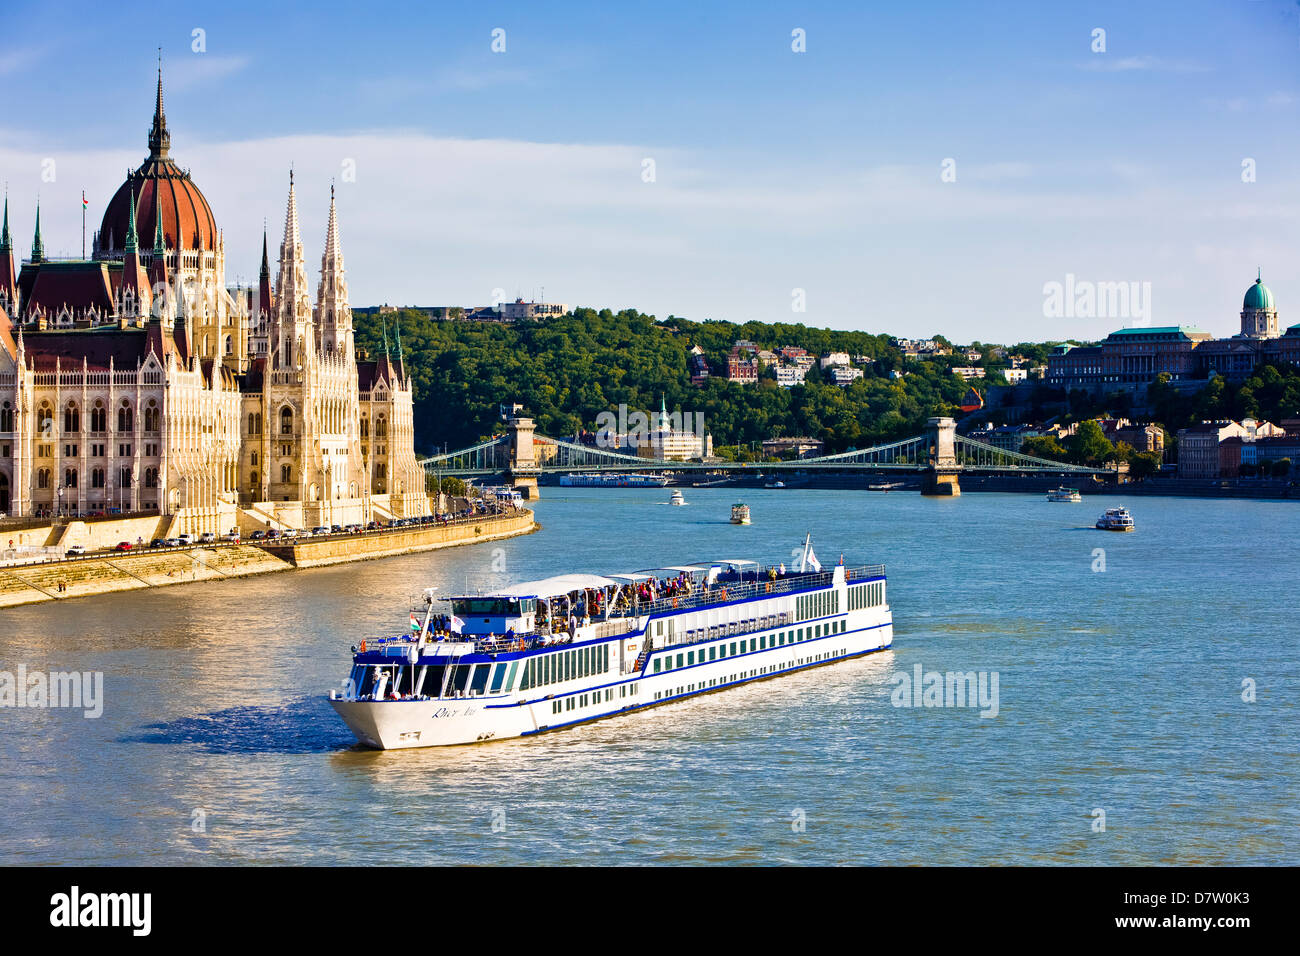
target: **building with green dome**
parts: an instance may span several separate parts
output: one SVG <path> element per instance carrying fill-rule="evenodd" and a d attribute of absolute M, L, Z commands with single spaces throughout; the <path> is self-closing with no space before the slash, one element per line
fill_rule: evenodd
<path fill-rule="evenodd" d="M 1119 389 L 1140 392 L 1162 372 L 1175 382 L 1187 382 L 1190 388 L 1214 375 L 1233 381 L 1246 380 L 1261 364 L 1270 363 L 1300 367 L 1300 323 L 1281 331 L 1273 294 L 1257 272 L 1257 279 L 1245 292 L 1241 314 L 1241 332 L 1228 338 L 1217 338 L 1192 326 L 1134 327 L 1117 330 L 1097 345 L 1080 347 L 1058 346 L 1049 359 L 1045 383 L 1054 388 L 1086 390 L 1098 394 Z"/>
<path fill-rule="evenodd" d="M 1278 318 L 1273 295 L 1269 288 L 1262 283 L 1262 276 L 1257 276 L 1256 281 L 1245 293 L 1241 315 L 1241 335 L 1258 339 L 1269 339 L 1278 337 Z"/>

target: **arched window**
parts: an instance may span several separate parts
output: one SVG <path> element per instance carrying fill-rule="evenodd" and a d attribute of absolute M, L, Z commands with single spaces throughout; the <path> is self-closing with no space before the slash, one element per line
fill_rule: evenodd
<path fill-rule="evenodd" d="M 121 468 L 119 474 L 119 487 L 126 489 L 130 488 L 132 485 L 132 472 L 130 468 Z"/>
<path fill-rule="evenodd" d="M 107 412 L 103 405 L 102 401 L 96 400 L 90 412 L 90 432 L 105 432 L 107 429 Z"/>
<path fill-rule="evenodd" d="M 105 487 L 105 471 L 101 468 L 96 468 L 92 470 L 92 488 L 101 489 Z"/>
<path fill-rule="evenodd" d="M 80 422 L 79 411 L 75 403 L 69 403 L 65 410 L 64 429 L 65 433 L 78 432 L 80 429 Z"/>
<path fill-rule="evenodd" d="M 39 433 L 44 440 L 50 440 L 53 436 L 53 415 L 51 407 L 48 403 L 42 403 L 37 414 L 37 424 Z"/>
<path fill-rule="evenodd" d="M 124 400 L 118 411 L 117 422 L 118 420 L 117 430 L 120 432 L 129 432 L 133 430 L 133 412 L 129 403 Z"/>
<path fill-rule="evenodd" d="M 160 430 L 160 420 L 159 411 L 155 402 L 152 398 L 145 409 L 144 416 L 144 421 L 145 431 L 150 432 L 156 432 Z"/>
<path fill-rule="evenodd" d="M 65 470 L 65 475 L 64 486 L 67 488 L 76 488 L 78 484 L 78 474 L 76 469 L 70 468 Z"/>
<path fill-rule="evenodd" d="M 363 415 L 360 419 L 360 438 L 368 438 L 369 432 L 369 421 L 368 417 Z"/>
<path fill-rule="evenodd" d="M 253 490 L 256 491 L 259 483 L 259 476 L 257 471 L 251 471 L 250 484 Z"/>
<path fill-rule="evenodd" d="M 38 489 L 48 489 L 50 486 L 50 469 L 40 469 L 37 473 L 37 485 Z"/>
<path fill-rule="evenodd" d="M 291 480 L 291 466 L 286 464 L 281 467 L 281 483 L 289 483 Z"/>
<path fill-rule="evenodd" d="M 375 433 L 377 438 L 386 438 L 388 429 L 386 417 L 382 414 L 377 417 Z"/>
<path fill-rule="evenodd" d="M 282 435 L 293 435 L 293 413 L 290 407 L 286 406 L 281 410 L 280 417 L 281 424 L 280 431 Z"/>
<path fill-rule="evenodd" d="M 15 430 L 15 425 L 14 410 L 10 402 L 6 401 L 0 408 L 0 432 L 11 432 Z"/>
<path fill-rule="evenodd" d="M 250 464 L 255 468 L 259 463 L 259 455 L 255 450 L 251 455 L 251 460 Z"/>
<path fill-rule="evenodd" d="M 148 488 L 156 488 L 158 485 L 158 470 L 155 468 L 147 468 L 145 472 L 145 486 Z"/>
<path fill-rule="evenodd" d="M 224 351 L 227 356 L 233 354 L 233 341 L 231 336 L 227 335 L 225 338 Z"/>

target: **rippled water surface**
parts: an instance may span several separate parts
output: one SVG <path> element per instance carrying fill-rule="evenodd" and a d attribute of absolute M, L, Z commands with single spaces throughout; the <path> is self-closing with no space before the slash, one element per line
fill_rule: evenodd
<path fill-rule="evenodd" d="M 1095 498 L 1071 506 L 1031 496 L 976 494 L 933 501 L 908 492 L 746 491 L 754 525 L 727 523 L 735 491 L 687 488 L 688 508 L 667 507 L 668 490 L 548 489 L 537 508 L 543 531 L 509 541 L 338 567 L 0 610 L 1 669 L 103 671 L 107 704 L 99 720 L 76 711 L 0 709 L 0 860 L 12 863 L 915 863 L 1297 863 L 1297 679 L 1300 504 L 1284 502 Z M 471 747 L 383 753 L 359 750 L 323 698 L 348 673 L 348 646 L 364 636 L 400 631 L 421 586 L 457 591 L 570 571 L 617 571 L 721 557 L 785 560 L 809 530 L 823 562 L 887 563 L 896 628 L 894 649 L 859 660 L 537 738 Z M 976 709 L 893 707 L 891 676 L 920 664 L 927 670 L 997 672 L 999 715 L 982 719 Z M 1131 536 L 1091 530 L 1097 513 L 1127 503 L 1139 526 Z M 1094 832 L 1094 810 L 1105 810 L 1105 832 Z M 1249 677 L 1258 699 L 1241 699 Z"/>

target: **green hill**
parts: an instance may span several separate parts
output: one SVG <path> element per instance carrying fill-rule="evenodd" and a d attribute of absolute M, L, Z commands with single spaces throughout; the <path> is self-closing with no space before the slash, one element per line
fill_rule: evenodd
<path fill-rule="evenodd" d="M 414 378 L 417 449 L 460 448 L 500 430 L 499 404 L 521 402 L 542 433 L 560 438 L 596 428 L 596 416 L 626 404 L 630 410 L 657 411 L 663 395 L 669 409 L 702 414 L 716 446 L 745 445 L 775 436 L 806 435 L 826 441 L 828 453 L 918 434 L 929 415 L 960 414 L 956 406 L 969 387 L 947 371 L 952 362 L 906 362 L 904 379 L 890 379 L 889 372 L 905 367 L 901 354 L 888 345 L 888 335 L 812 328 L 796 324 L 694 322 L 672 316 L 661 321 L 628 309 L 617 313 L 582 308 L 569 315 L 544 321 L 507 324 L 436 320 L 420 309 L 382 316 L 391 344 L 399 323 L 404 356 Z M 780 388 L 770 370 L 758 383 L 744 386 L 723 380 L 728 352 L 736 339 L 750 339 L 761 349 L 793 344 L 819 356 L 835 350 L 874 358 L 863 378 L 845 389 L 823 381 L 814 366 L 804 387 Z M 373 310 L 356 311 L 357 344 L 374 356 L 382 351 L 381 317 Z M 714 376 L 699 388 L 690 386 L 687 359 L 692 345 L 703 348 Z"/>

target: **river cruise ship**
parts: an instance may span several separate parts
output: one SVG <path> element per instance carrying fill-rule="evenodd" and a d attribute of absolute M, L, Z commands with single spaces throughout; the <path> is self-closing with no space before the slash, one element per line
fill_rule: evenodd
<path fill-rule="evenodd" d="M 428 591 L 422 608 L 411 614 L 410 633 L 354 646 L 351 675 L 329 700 L 363 746 L 385 749 L 456 745 L 535 735 L 853 658 L 892 646 L 892 614 L 886 599 L 885 567 L 878 565 L 820 567 L 808 541 L 793 570 L 742 560 L 724 560 L 614 574 L 567 574 L 508 587 L 494 593 L 450 597 L 448 613 Z"/>

